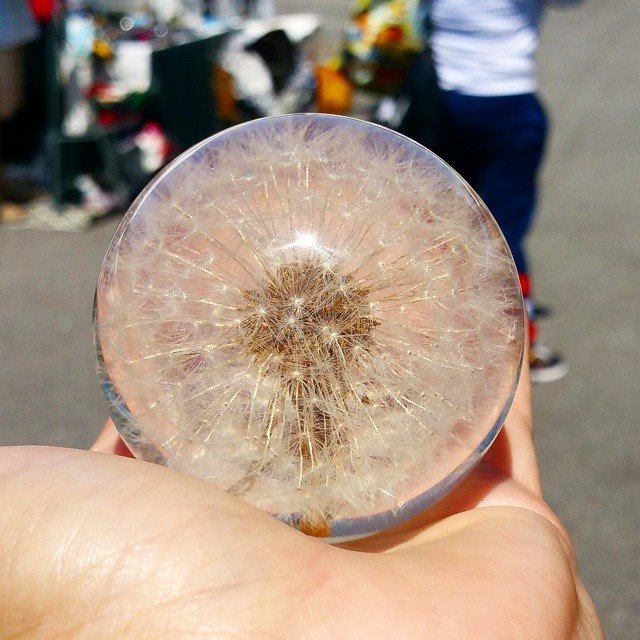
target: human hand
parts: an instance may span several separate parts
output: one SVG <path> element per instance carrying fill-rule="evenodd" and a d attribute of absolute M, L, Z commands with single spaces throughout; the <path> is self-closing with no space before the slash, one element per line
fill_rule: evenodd
<path fill-rule="evenodd" d="M 444 501 L 407 523 L 367 539 L 335 547 L 307 537 L 233 497 L 173 470 L 112 454 L 127 451 L 111 424 L 89 452 L 41 447 L 7 447 L 0 450 L 0 639 L 216 639 L 423 639 L 498 639 L 591 640 L 603 637 L 592 602 L 578 578 L 571 545 L 561 524 L 542 498 L 531 430 L 530 385 L 525 373 L 503 430 L 481 463 Z"/>

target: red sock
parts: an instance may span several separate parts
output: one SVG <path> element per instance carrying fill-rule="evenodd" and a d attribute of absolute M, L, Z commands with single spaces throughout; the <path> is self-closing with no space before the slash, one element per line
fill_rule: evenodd
<path fill-rule="evenodd" d="M 531 345 L 535 343 L 537 336 L 537 327 L 535 322 L 532 318 L 533 304 L 531 279 L 528 273 L 519 273 L 519 279 L 527 313 L 528 321 L 529 341 Z"/>

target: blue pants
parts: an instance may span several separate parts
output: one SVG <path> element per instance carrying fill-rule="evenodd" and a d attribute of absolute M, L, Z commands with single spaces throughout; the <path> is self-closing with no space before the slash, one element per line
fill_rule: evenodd
<path fill-rule="evenodd" d="M 488 97 L 462 95 L 454 91 L 445 91 L 443 95 L 443 147 L 440 151 L 446 161 L 468 181 L 486 204 L 498 223 L 507 240 L 520 273 L 528 273 L 523 244 L 534 214 L 536 201 L 536 178 L 543 154 L 547 129 L 547 119 L 542 105 L 534 94 Z"/>

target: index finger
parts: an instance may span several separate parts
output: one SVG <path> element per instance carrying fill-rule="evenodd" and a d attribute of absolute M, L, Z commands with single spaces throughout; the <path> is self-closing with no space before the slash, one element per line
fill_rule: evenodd
<path fill-rule="evenodd" d="M 511 407 L 501 431 L 493 444 L 487 452 L 483 461 L 488 464 L 506 477 L 513 479 L 537 496 L 541 497 L 541 485 L 539 471 L 533 438 L 533 429 L 530 374 L 528 362 L 528 347 L 524 355 L 524 363 L 519 383 Z"/>
<path fill-rule="evenodd" d="M 93 444 L 90 448 L 90 451 L 115 455 L 126 457 L 135 457 L 125 443 L 116 429 L 112 419 L 108 418 L 102 430 Z"/>

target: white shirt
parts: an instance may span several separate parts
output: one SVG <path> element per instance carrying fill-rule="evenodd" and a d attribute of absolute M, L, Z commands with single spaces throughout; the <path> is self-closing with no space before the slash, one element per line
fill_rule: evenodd
<path fill-rule="evenodd" d="M 433 0 L 431 10 L 433 29 L 431 36 L 431 44 L 440 85 L 444 90 L 455 90 L 463 94 L 481 96 L 512 95 L 536 91 L 535 59 L 542 8 L 542 0 Z"/>

